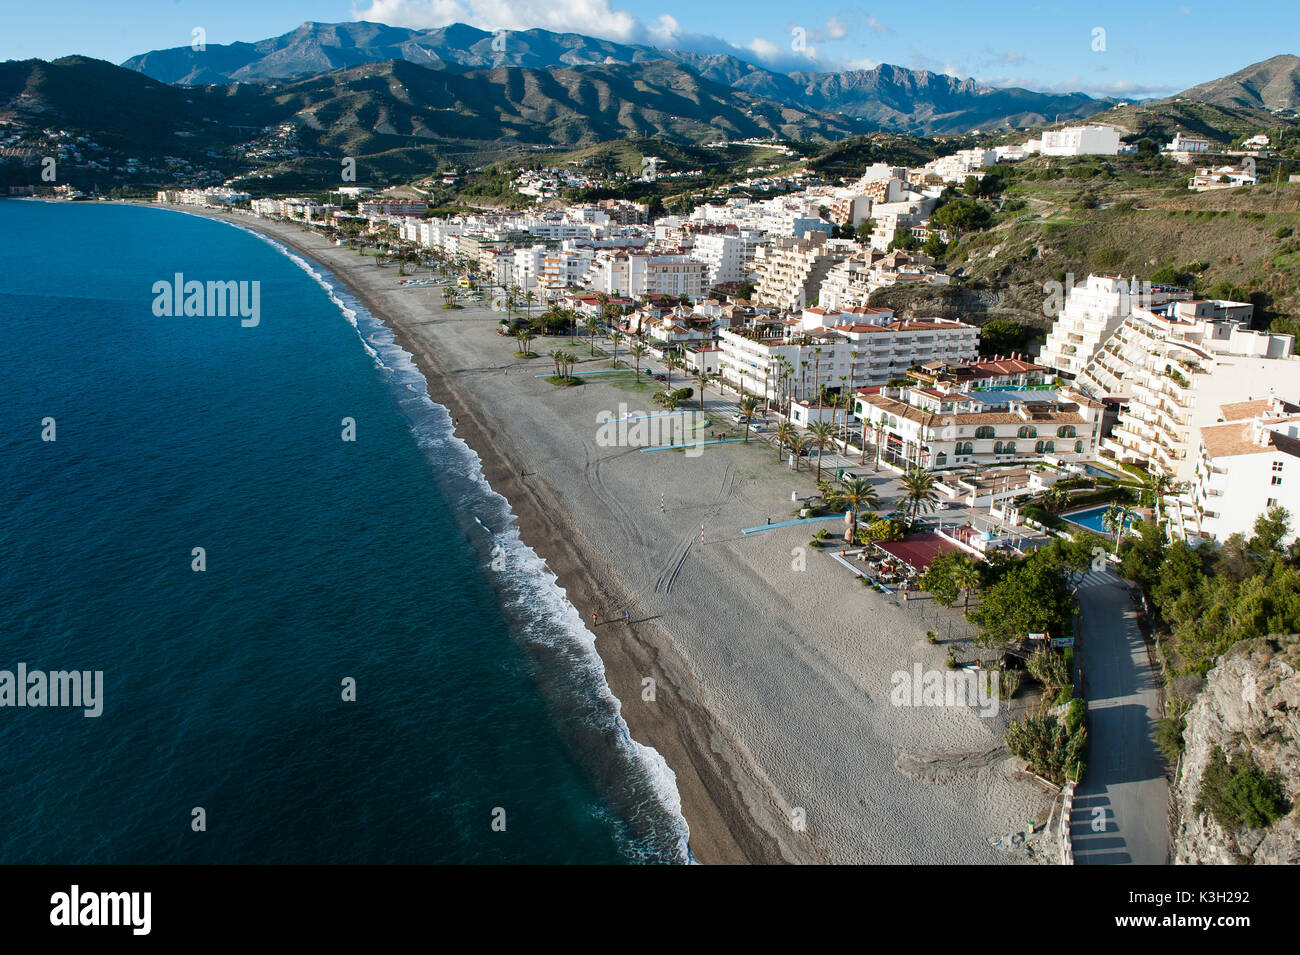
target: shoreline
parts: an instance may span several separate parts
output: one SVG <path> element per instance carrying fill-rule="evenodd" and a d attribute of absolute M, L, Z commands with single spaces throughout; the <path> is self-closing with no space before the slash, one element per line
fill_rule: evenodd
<path fill-rule="evenodd" d="M 479 457 L 485 478 L 508 502 L 522 541 L 545 561 L 584 621 L 599 613 L 600 624 L 587 626 L 632 739 L 656 750 L 675 775 L 692 859 L 702 863 L 1004 863 L 1030 860 L 992 847 L 1001 837 L 1047 817 L 1048 799 L 1020 775 L 1001 744 L 1006 718 L 982 719 L 967 710 L 902 708 L 890 702 L 891 676 L 916 664 L 942 670 L 945 650 L 925 638 L 924 605 L 895 603 L 858 585 L 825 553 L 795 567 L 790 555 L 806 550 L 807 530 L 796 525 L 749 536 L 738 530 L 789 514 L 792 486 L 811 491 L 811 474 L 794 476 L 770 458 L 766 445 L 723 444 L 696 458 L 598 446 L 594 426 L 622 402 L 646 403 L 653 388 L 627 379 L 562 390 L 534 378 L 547 361 L 513 359 L 496 330 L 497 313 L 476 306 L 442 311 L 440 291 L 398 287 L 394 273 L 293 223 L 142 202 L 133 204 L 220 219 L 275 240 L 327 270 L 392 333 L 426 379 L 429 396 L 452 414 L 455 432 Z M 581 337 L 559 341 L 594 364 Z M 646 676 L 657 682 L 657 701 L 641 698 Z"/>
<path fill-rule="evenodd" d="M 667 674 L 687 672 L 684 661 L 664 661 L 672 646 L 653 646 L 639 640 L 617 640 L 603 635 L 596 627 L 596 649 L 604 664 L 606 681 L 635 740 L 658 751 L 674 774 L 688 830 L 691 859 L 706 864 L 776 863 L 790 860 L 774 852 L 769 837 L 750 831 L 748 811 L 736 794 L 728 765 L 715 753 L 697 743 L 713 736 L 710 716 L 698 705 L 699 687 L 688 687 Z M 455 433 L 478 455 L 483 474 L 493 489 L 508 500 L 522 541 L 544 559 L 585 622 L 595 612 L 606 621 L 631 603 L 616 575 L 594 554 L 581 552 L 574 544 L 574 528 L 545 481 L 528 482 L 510 462 L 509 435 L 504 429 L 490 427 L 480 409 L 451 387 L 451 380 L 431 346 L 415 336 L 410 328 L 347 271 L 320 254 L 336 247 L 319 237 L 315 243 L 303 241 L 307 235 L 294 226 L 267 220 L 145 203 L 130 203 L 226 221 L 277 240 L 332 274 L 374 317 L 386 325 L 423 374 L 432 400 L 450 411 Z M 661 684 L 659 692 L 671 694 L 687 706 L 655 707 L 629 705 L 640 700 L 642 674 L 655 673 Z"/>

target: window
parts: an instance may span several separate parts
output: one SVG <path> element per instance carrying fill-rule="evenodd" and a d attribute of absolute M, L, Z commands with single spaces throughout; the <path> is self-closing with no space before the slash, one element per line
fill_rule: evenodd
<path fill-rule="evenodd" d="M 967 441 L 966 443 L 958 442 L 956 448 L 956 455 L 969 455 L 973 454 L 973 442 Z"/>
<path fill-rule="evenodd" d="M 1273 498 L 1269 498 L 1266 502 L 1266 509 L 1270 509 L 1277 506 L 1277 499 Z"/>
<path fill-rule="evenodd" d="M 1074 448 L 1075 453 L 1083 453 L 1084 449 L 1084 442 L 1080 441 L 1076 441 Z"/>
<path fill-rule="evenodd" d="M 1042 454 L 1045 450 L 1045 443 L 1041 440 L 1036 442 L 1035 449 L 1035 453 Z"/>
<path fill-rule="evenodd" d="M 1012 454 L 1016 453 L 1016 446 L 1015 442 L 1008 442 L 1005 447 L 1005 454 Z"/>
<path fill-rule="evenodd" d="M 1054 441 L 1048 440 L 1045 445 L 1045 453 L 1054 453 Z"/>
<path fill-rule="evenodd" d="M 1272 461 L 1272 471 L 1277 472 L 1281 472 L 1283 469 L 1283 461 Z"/>
<path fill-rule="evenodd" d="M 935 467 L 943 467 L 947 462 L 947 454 L 944 452 L 939 452 L 935 458 Z"/>
<path fill-rule="evenodd" d="M 994 448 L 994 455 L 1002 455 L 1004 452 L 1004 446 L 1002 441 L 996 441 Z"/>
<path fill-rule="evenodd" d="M 1272 476 L 1271 483 L 1274 487 L 1282 484 L 1282 477 L 1276 474 Z"/>
<path fill-rule="evenodd" d="M 1076 431 L 1074 426 L 1065 425 L 1057 428 L 1057 437 L 1072 438 L 1076 436 Z"/>
<path fill-rule="evenodd" d="M 975 430 L 975 438 L 981 440 L 994 438 L 996 433 L 995 429 L 991 426 L 981 426 Z"/>
<path fill-rule="evenodd" d="M 1023 439 L 1037 437 L 1037 428 L 1030 426 L 1024 426 L 1019 429 L 1016 437 Z"/>

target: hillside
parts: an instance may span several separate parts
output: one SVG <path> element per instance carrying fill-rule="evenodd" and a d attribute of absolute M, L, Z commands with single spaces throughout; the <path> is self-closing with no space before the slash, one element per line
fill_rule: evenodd
<path fill-rule="evenodd" d="M 1300 184 L 1286 182 L 1197 194 L 1185 189 L 1191 169 L 1162 158 L 1097 157 L 1077 160 L 1030 160 L 998 170 L 999 196 L 991 203 L 996 210 L 991 228 L 962 234 L 946 251 L 942 261 L 961 280 L 962 290 L 883 290 L 872 297 L 872 304 L 889 305 L 911 314 L 969 315 L 977 320 L 1011 318 L 1044 331 L 1050 325 L 1044 283 L 1063 282 L 1069 273 L 1079 282 L 1091 271 L 1148 277 L 1165 268 L 1173 279 L 1205 291 L 1223 282 L 1236 288 L 1219 290 L 1255 301 L 1258 321 L 1264 327 L 1274 315 L 1300 314 Z M 1261 162 L 1261 175 L 1268 176 L 1272 170 Z"/>
<path fill-rule="evenodd" d="M 1252 65 L 1222 78 L 1194 86 L 1179 95 L 1183 98 L 1229 108 L 1243 108 L 1276 111 L 1294 111 L 1300 108 L 1300 55 L 1282 54 Z"/>

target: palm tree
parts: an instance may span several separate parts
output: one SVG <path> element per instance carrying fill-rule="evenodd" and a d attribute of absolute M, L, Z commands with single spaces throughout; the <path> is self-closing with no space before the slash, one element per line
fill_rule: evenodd
<path fill-rule="evenodd" d="M 1047 510 L 1052 513 L 1057 513 L 1065 507 L 1069 499 L 1069 494 L 1067 490 L 1059 485 L 1052 485 L 1043 492 L 1042 501 Z"/>
<path fill-rule="evenodd" d="M 525 356 L 531 353 L 528 346 L 534 335 L 530 328 L 524 328 L 516 332 L 515 336 L 519 344 L 519 352 Z"/>
<path fill-rule="evenodd" d="M 820 481 L 820 473 L 824 448 L 833 441 L 835 434 L 834 424 L 819 420 L 810 425 L 808 429 L 811 444 L 815 445 L 818 451 L 817 470 L 816 480 Z"/>
<path fill-rule="evenodd" d="M 591 356 L 595 356 L 594 345 L 594 337 L 600 326 L 599 320 L 593 316 L 588 316 L 583 323 L 584 327 L 589 335 L 589 341 Z"/>
<path fill-rule="evenodd" d="M 1112 502 L 1102 517 L 1103 528 L 1115 534 L 1115 553 L 1118 554 L 1121 539 L 1127 522 L 1131 514 L 1130 508 L 1122 502 Z"/>
<path fill-rule="evenodd" d="M 444 303 L 449 306 L 455 306 L 459 295 L 459 289 L 449 285 L 443 288 L 442 296 Z"/>
<path fill-rule="evenodd" d="M 524 297 L 527 307 L 528 316 L 531 320 L 531 307 L 536 298 L 535 293 L 530 289 L 525 293 Z"/>
<path fill-rule="evenodd" d="M 797 431 L 794 425 L 788 421 L 781 421 L 777 426 L 774 433 L 777 440 L 778 454 L 777 461 L 781 460 L 782 452 L 787 444 L 790 444 L 797 435 Z"/>
<path fill-rule="evenodd" d="M 701 368 L 695 370 L 695 377 L 699 384 L 700 388 L 700 410 L 703 411 L 705 407 L 705 386 L 712 380 L 713 376 Z"/>
<path fill-rule="evenodd" d="M 977 590 L 980 582 L 979 570 L 971 559 L 964 559 L 953 568 L 951 579 L 953 584 L 963 591 L 964 595 L 963 613 L 968 612 L 970 595 Z"/>
<path fill-rule="evenodd" d="M 875 438 L 875 471 L 878 472 L 880 465 L 881 447 L 884 436 L 887 429 L 882 417 L 876 421 L 873 427 Z"/>
<path fill-rule="evenodd" d="M 635 377 L 639 380 L 639 368 L 640 362 L 649 352 L 648 348 L 639 342 L 630 346 L 629 351 L 635 361 Z"/>
<path fill-rule="evenodd" d="M 838 505 L 842 501 L 844 506 L 851 511 L 854 531 L 863 510 L 872 510 L 881 507 L 881 501 L 878 491 L 866 478 L 857 477 L 841 480 L 841 489 L 833 495 Z"/>
<path fill-rule="evenodd" d="M 1155 472 L 1148 475 L 1144 482 L 1144 491 L 1151 500 L 1153 508 L 1154 517 L 1157 524 L 1161 521 L 1161 502 L 1163 498 L 1170 491 L 1170 480 L 1168 476 L 1159 472 Z"/>
<path fill-rule="evenodd" d="M 623 333 L 616 329 L 610 332 L 609 337 L 613 345 L 613 365 L 616 369 L 618 365 L 617 352 L 618 345 L 624 338 Z"/>
<path fill-rule="evenodd" d="M 938 497 L 937 492 L 933 489 L 935 480 L 933 474 L 920 468 L 913 467 L 908 469 L 901 479 L 903 490 L 910 507 L 910 518 L 914 521 L 919 512 L 931 510 Z"/>
<path fill-rule="evenodd" d="M 678 406 L 678 398 L 675 392 L 669 391 L 658 391 L 652 397 L 652 402 L 664 408 L 669 411 L 675 411 Z"/>
<path fill-rule="evenodd" d="M 812 443 L 812 439 L 808 434 L 796 434 L 791 440 L 790 447 L 795 456 L 796 471 L 800 470 L 800 461 L 804 452 Z"/>
<path fill-rule="evenodd" d="M 758 410 L 759 406 L 759 402 L 758 398 L 752 395 L 744 395 L 739 404 L 739 410 L 745 422 L 744 444 L 748 442 L 748 436 L 751 420 Z"/>

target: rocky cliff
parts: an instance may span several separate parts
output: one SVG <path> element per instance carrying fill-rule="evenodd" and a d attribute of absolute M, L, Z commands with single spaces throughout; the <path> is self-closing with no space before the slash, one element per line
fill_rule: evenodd
<path fill-rule="evenodd" d="M 1300 635 L 1244 641 L 1222 655 L 1186 718 L 1185 750 L 1173 793 L 1175 821 L 1173 857 L 1176 864 L 1300 864 Z M 1232 762 L 1250 757 L 1261 771 L 1279 779 L 1291 811 L 1266 827 L 1225 829 L 1209 810 L 1198 810 L 1203 778 L 1217 748 Z"/>

